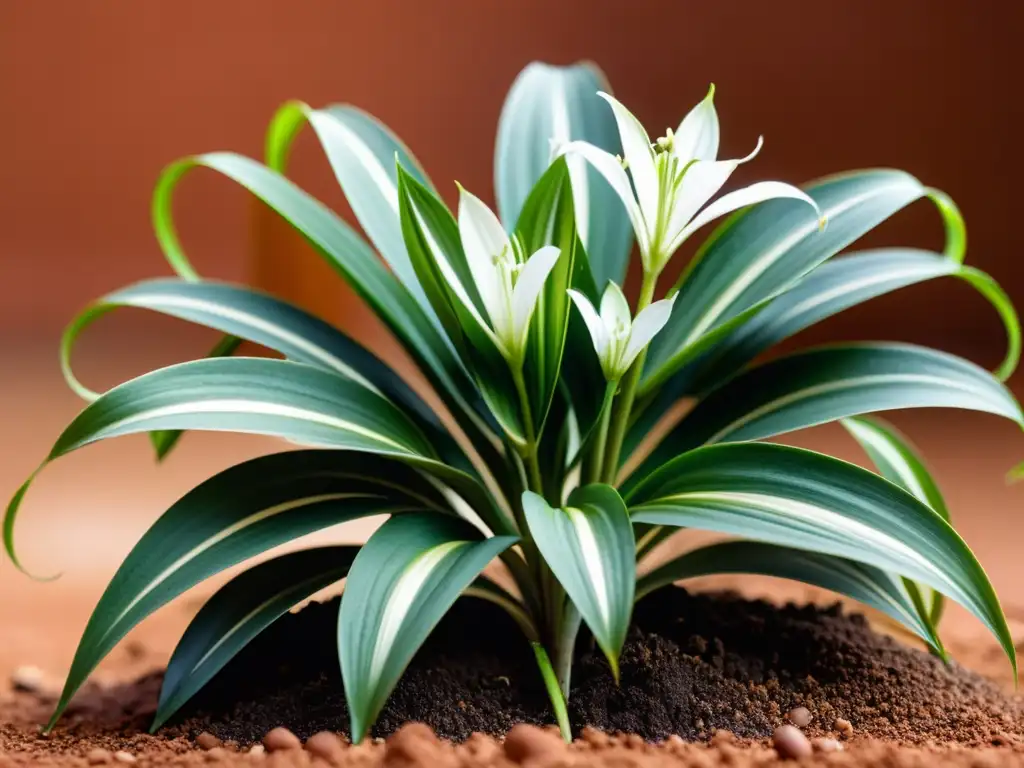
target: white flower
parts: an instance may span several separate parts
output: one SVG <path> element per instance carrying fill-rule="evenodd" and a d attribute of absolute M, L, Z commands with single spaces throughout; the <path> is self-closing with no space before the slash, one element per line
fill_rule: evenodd
<path fill-rule="evenodd" d="M 460 187 L 458 219 L 460 235 L 467 262 L 487 317 L 481 324 L 487 329 L 503 356 L 513 365 L 521 365 L 524 359 L 530 323 L 545 281 L 560 256 L 560 249 L 546 245 L 527 258 L 519 242 L 509 238 L 497 217 L 481 200 Z M 473 305 L 451 268 L 442 270 L 447 281 L 470 309 Z"/>
<path fill-rule="evenodd" d="M 618 285 L 610 280 L 600 302 L 600 312 L 596 311 L 586 296 L 572 289 L 568 291 L 586 324 L 591 336 L 605 376 L 610 381 L 617 381 L 624 375 L 636 358 L 668 321 L 675 298 L 656 301 L 640 311 L 635 320 L 631 319 L 630 307 Z"/>
<path fill-rule="evenodd" d="M 706 203 L 718 192 L 738 165 L 755 157 L 762 145 L 762 138 L 746 158 L 718 161 L 719 123 L 713 102 L 714 90 L 713 84 L 706 97 L 688 113 L 674 133 L 670 128 L 665 137 L 652 144 L 642 125 L 621 103 L 607 93 L 599 93 L 612 107 L 619 131 L 626 162 L 587 142 L 575 141 L 564 145 L 559 151 L 581 155 L 609 182 L 625 206 L 637 238 L 645 271 L 658 275 L 671 256 L 692 233 L 712 220 L 740 208 L 774 198 L 795 198 L 812 205 L 824 226 L 818 206 L 810 197 L 796 187 L 780 182 L 760 182 L 727 194 L 705 207 Z M 623 165 L 630 170 L 632 186 Z"/>

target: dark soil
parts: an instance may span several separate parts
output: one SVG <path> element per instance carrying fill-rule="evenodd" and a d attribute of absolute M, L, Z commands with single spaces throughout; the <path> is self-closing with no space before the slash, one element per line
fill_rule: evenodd
<path fill-rule="evenodd" d="M 777 606 L 732 596 L 692 595 L 681 588 L 668 588 L 640 603 L 621 661 L 621 686 L 615 686 L 603 657 L 581 632 L 569 709 L 575 730 L 587 725 L 611 732 L 629 732 L 654 742 L 675 733 L 687 740 L 708 740 L 718 728 L 752 740 L 768 738 L 792 707 L 805 706 L 814 718 L 804 730 L 809 736 L 858 734 L 908 744 L 955 743 L 972 746 L 1016 742 L 1024 731 L 1021 703 L 978 675 L 872 632 L 863 617 L 843 613 L 839 607 Z M 501 610 L 481 601 L 466 598 L 442 621 L 408 669 L 377 722 L 375 735 L 386 736 L 411 720 L 427 723 L 441 736 L 460 741 L 476 731 L 500 736 L 516 723 L 550 724 L 549 705 L 529 649 L 515 625 Z M 285 726 L 303 738 L 321 730 L 346 731 L 348 722 L 335 645 L 338 601 L 334 600 L 288 615 L 260 636 L 199 694 L 178 724 L 189 736 L 204 731 L 244 744 L 256 742 L 273 727 Z"/>

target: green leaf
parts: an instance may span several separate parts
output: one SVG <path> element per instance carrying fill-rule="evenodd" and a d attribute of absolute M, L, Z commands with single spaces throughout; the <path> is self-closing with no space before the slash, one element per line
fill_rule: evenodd
<path fill-rule="evenodd" d="M 545 245 L 554 245 L 560 249 L 561 256 L 547 278 L 531 323 L 525 363 L 525 377 L 535 423 L 535 434 L 541 434 L 559 380 L 570 310 L 569 290 L 574 267 L 577 242 L 569 171 L 564 158 L 556 161 L 540 179 L 525 202 L 517 223 L 516 230 L 527 254 L 532 254 Z"/>
<path fill-rule="evenodd" d="M 452 518 L 439 515 L 427 514 L 391 518 L 373 534 L 353 563 L 342 599 L 338 627 L 338 648 L 354 743 L 360 743 L 417 650 L 462 591 L 471 584 L 490 561 L 518 540 L 514 537 L 481 538 L 473 528 Z"/>
<path fill-rule="evenodd" d="M 146 280 L 113 292 L 93 303 L 70 324 L 62 340 L 61 358 L 66 377 L 72 387 L 90 401 L 99 395 L 85 389 L 75 378 L 70 365 L 70 357 L 74 343 L 85 328 L 107 312 L 120 307 L 134 307 L 154 311 L 218 330 L 279 352 L 290 359 L 330 371 L 382 395 L 401 405 L 422 424 L 429 425 L 434 437 L 442 436 L 443 428 L 437 416 L 411 388 L 374 354 L 329 324 L 299 308 L 260 292 L 212 281 L 192 282 L 170 279 Z"/>
<path fill-rule="evenodd" d="M 492 471 L 499 472 L 504 463 L 494 444 L 494 436 L 488 424 L 489 415 L 465 369 L 427 314 L 363 240 L 345 223 L 321 203 L 276 172 L 248 158 L 230 153 L 213 153 L 179 160 L 163 172 L 153 195 L 153 220 L 158 239 L 168 261 L 179 275 L 186 279 L 199 279 L 180 245 L 172 215 L 172 198 L 178 182 L 191 169 L 203 167 L 216 171 L 243 186 L 268 205 L 300 233 L 329 264 L 337 270 L 396 337 L 423 373 Z"/>
<path fill-rule="evenodd" d="M 787 199 L 773 200 L 739 211 L 721 224 L 701 247 L 673 290 L 679 290 L 670 321 L 651 344 L 641 388 L 641 395 L 668 379 L 690 355 L 690 347 L 709 331 L 770 298 L 913 201 L 929 196 L 939 208 L 947 227 L 947 256 L 957 262 L 963 261 L 963 223 L 953 203 L 940 192 L 926 188 L 908 173 L 892 170 L 870 170 L 844 174 L 813 183 L 805 190 L 819 205 L 828 223 L 823 232 L 803 202 Z"/>
<path fill-rule="evenodd" d="M 162 430 L 149 433 L 150 442 L 153 448 L 157 462 L 163 461 L 175 447 L 184 433 L 180 430 Z M 210 358 L 230 357 L 241 347 L 243 339 L 228 335 L 218 340 L 206 356 Z M 73 339 L 67 341 L 67 348 L 65 352 L 62 345 L 61 361 L 66 382 L 74 388 L 71 382 L 74 378 L 70 365 L 70 348 L 73 343 Z M 90 401 L 95 398 L 85 398 Z M 97 397 L 99 393 L 94 393 Z"/>
<path fill-rule="evenodd" d="M 373 116 L 351 105 L 332 105 L 322 109 L 313 109 L 303 102 L 292 101 L 283 105 L 274 116 L 267 131 L 266 152 L 267 165 L 284 175 L 291 147 L 301 128 L 307 122 L 311 126 L 356 217 L 368 237 L 401 282 L 417 300 L 428 316 L 436 322 L 425 294 L 417 279 L 403 241 L 399 218 L 396 160 L 423 184 L 430 187 L 430 182 L 422 168 L 399 138 Z"/>
<path fill-rule="evenodd" d="M 230 355 L 242 338 L 279 352 L 292 360 L 324 369 L 357 383 L 401 406 L 434 445 L 445 462 L 472 475 L 477 475 L 471 462 L 431 408 L 390 368 L 371 352 L 326 322 L 294 306 L 262 293 L 213 281 L 193 282 L 168 279 L 146 281 L 118 290 L 93 303 L 69 325 L 62 340 L 61 360 L 66 379 L 75 391 L 90 402 L 100 395 L 78 383 L 71 368 L 70 357 L 74 343 L 87 325 L 117 307 L 134 307 L 155 311 L 225 332 L 230 344 L 211 353 L 210 357 Z M 167 430 L 154 439 L 159 455 L 165 454 L 181 432 Z"/>
<path fill-rule="evenodd" d="M 554 146 L 573 140 L 585 140 L 614 154 L 621 153 L 621 145 L 613 114 L 596 92 L 612 92 L 602 72 L 590 62 L 560 68 L 534 61 L 521 72 L 508 94 L 500 117 L 495 154 L 496 192 L 500 217 L 509 227 L 518 220 L 529 195 L 552 161 Z M 604 179 L 580 158 L 570 158 L 568 162 L 578 229 L 583 245 L 591 255 L 590 266 L 597 284 L 602 286 L 610 279 L 622 284 L 633 243 L 632 227 L 618 198 Z"/>
<path fill-rule="evenodd" d="M 996 636 L 1016 671 L 1014 645 L 997 598 L 985 574 L 967 545 L 941 516 L 903 489 L 862 468 L 813 452 L 779 445 L 751 443 L 711 446 L 692 451 L 669 462 L 626 497 L 634 522 L 691 527 L 851 559 L 922 582 L 962 604 Z"/>
<path fill-rule="evenodd" d="M 901 408 L 943 407 L 982 411 L 1022 422 L 1021 408 L 1007 388 L 985 371 L 969 361 L 941 352 L 907 344 L 849 344 L 817 348 L 775 360 L 751 369 L 713 390 L 675 427 L 633 474 L 630 485 L 678 454 L 706 443 L 762 439 L 851 416 Z"/>
<path fill-rule="evenodd" d="M 843 425 L 862 447 L 882 476 L 909 492 L 931 508 L 945 520 L 950 522 L 950 515 L 942 494 L 923 461 L 908 440 L 897 432 L 892 426 L 879 419 L 853 418 L 841 420 Z M 908 585 L 912 598 L 917 597 L 921 604 L 922 619 L 934 628 L 938 625 L 943 609 L 944 600 L 941 594 L 924 586 Z"/>
<path fill-rule="evenodd" d="M 356 546 L 334 546 L 296 551 L 261 563 L 235 577 L 216 592 L 194 617 L 176 647 L 168 663 L 151 732 L 155 732 L 222 669 L 254 638 L 295 605 L 345 577 L 360 547 Z"/>
<path fill-rule="evenodd" d="M 750 317 L 738 316 L 739 323 L 730 328 L 731 321 L 721 325 L 690 347 L 692 355 L 670 379 L 649 393 L 628 433 L 622 454 L 629 456 L 671 407 L 682 397 L 701 393 L 730 378 L 767 349 L 815 323 L 865 301 L 901 288 L 938 277 L 953 276 L 965 280 L 989 300 L 1003 321 L 1008 341 L 1007 353 L 994 374 L 1004 382 L 1017 367 L 1021 349 L 1021 327 L 1012 303 L 996 282 L 986 274 L 940 255 L 914 249 L 880 249 L 836 258 L 820 266 Z"/>
<path fill-rule="evenodd" d="M 441 461 L 423 434 L 409 417 L 386 399 L 363 386 L 326 371 L 291 361 L 245 358 L 203 359 L 163 368 L 117 386 L 88 406 L 61 434 L 43 465 L 79 448 L 99 440 L 141 432 L 168 429 L 191 429 L 262 434 L 286 439 L 302 444 L 365 451 L 398 458 L 431 474 L 460 494 L 493 531 L 507 532 L 511 521 L 495 508 L 486 491 L 473 478 Z M 19 563 L 14 551 L 13 535 L 16 512 L 35 474 L 21 488 L 9 504 L 4 521 L 4 543 L 13 562 Z"/>
<path fill-rule="evenodd" d="M 995 373 L 1003 381 L 1015 370 L 1020 355 L 1021 339 L 1020 323 L 1011 302 L 995 281 L 986 274 L 940 255 L 914 249 L 895 248 L 867 251 L 836 258 L 817 268 L 791 288 L 776 298 L 764 309 L 720 340 L 706 353 L 684 366 L 667 385 L 675 390 L 696 393 L 730 377 L 767 349 L 802 330 L 846 309 L 898 289 L 943 276 L 959 277 L 978 289 L 993 305 L 1003 321 L 1008 341 L 1006 356 Z"/>
<path fill-rule="evenodd" d="M 582 318 L 577 311 L 570 311 L 561 374 L 564 390 L 570 402 L 578 427 L 581 445 L 591 433 L 605 405 L 604 374 L 590 334 Z M 599 306 L 601 296 L 588 265 L 588 253 L 577 243 L 571 287 L 588 298 L 595 307 Z M 570 464 L 579 457 L 570 455 Z"/>
<path fill-rule="evenodd" d="M 823 588 L 854 599 L 882 612 L 908 628 L 936 651 L 941 650 L 941 644 L 930 624 L 921 620 L 898 578 L 870 565 L 821 553 L 754 541 L 728 541 L 696 549 L 681 555 L 640 578 L 637 587 L 637 601 L 658 588 L 686 579 L 715 574 L 754 574 L 789 579 Z"/>
<path fill-rule="evenodd" d="M 408 250 L 418 276 L 434 309 L 463 360 L 467 363 L 492 414 L 505 433 L 517 444 L 525 444 L 526 440 L 518 398 L 509 366 L 497 345 L 465 256 L 457 223 L 441 200 L 399 168 L 399 192 L 402 226 Z"/>
<path fill-rule="evenodd" d="M 266 358 L 220 358 L 194 361 L 158 369 L 115 387 L 93 402 L 67 427 L 51 451 L 50 460 L 98 440 L 155 429 L 176 428 L 242 432 L 278 436 L 300 443 L 370 451 L 391 455 L 431 459 L 436 455 L 432 446 L 408 415 L 387 399 L 363 385 L 309 365 Z"/>
<path fill-rule="evenodd" d="M 133 627 L 162 606 L 210 576 L 279 545 L 321 529 L 366 516 L 421 510 L 433 505 L 433 491 L 415 471 L 393 460 L 365 454 L 330 451 L 295 451 L 263 457 L 232 467 L 197 486 L 173 505 L 153 524 L 120 566 L 94 610 L 80 642 L 63 691 L 48 727 L 52 728 L 74 694 L 96 666 Z"/>
<path fill-rule="evenodd" d="M 618 679 L 618 659 L 628 631 L 634 597 L 636 562 L 634 537 L 628 511 L 615 489 L 608 485 L 594 484 L 573 490 L 564 509 L 551 508 L 540 495 L 528 491 L 524 493 L 522 502 L 527 523 L 537 548 L 592 632 L 597 643 L 609 661 L 614 677 Z"/>

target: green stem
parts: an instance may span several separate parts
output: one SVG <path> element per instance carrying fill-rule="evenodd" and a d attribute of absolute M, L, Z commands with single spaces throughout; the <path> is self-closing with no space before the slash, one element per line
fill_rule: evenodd
<path fill-rule="evenodd" d="M 536 493 L 544 495 L 543 482 L 538 460 L 538 443 L 533 424 L 531 408 L 522 370 L 522 365 L 512 367 L 513 380 L 518 394 L 520 409 L 524 424 L 524 434 L 526 441 L 526 447 L 520 452 L 526 464 L 529 488 Z"/>
<path fill-rule="evenodd" d="M 629 424 L 630 415 L 646 357 L 646 348 L 638 356 L 624 376 L 619 394 L 615 399 L 610 436 L 604 460 L 602 473 L 604 482 L 615 485 L 619 467 L 621 450 Z M 653 299 L 657 279 L 657 275 L 645 272 L 635 314 L 639 314 Z"/>
<path fill-rule="evenodd" d="M 565 699 L 563 695 L 549 657 L 543 646 L 539 643 L 531 643 L 539 667 L 557 720 L 562 738 L 568 743 L 572 741 L 571 727 Z"/>
<path fill-rule="evenodd" d="M 611 406 L 618 385 L 618 381 L 611 381 L 607 383 L 601 409 L 601 413 L 588 461 L 584 478 L 585 483 L 595 483 L 601 480 L 603 473 L 603 460 L 605 455 L 612 410 Z"/>

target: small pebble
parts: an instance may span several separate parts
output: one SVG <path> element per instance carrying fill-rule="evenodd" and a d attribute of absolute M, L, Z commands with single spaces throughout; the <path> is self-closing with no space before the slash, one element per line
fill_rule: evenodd
<path fill-rule="evenodd" d="M 529 760 L 538 760 L 550 758 L 559 755 L 566 751 L 567 746 L 561 738 L 550 731 L 527 724 L 517 724 L 505 736 L 504 749 L 506 757 L 515 762 L 523 763 Z"/>
<path fill-rule="evenodd" d="M 137 640 L 133 640 L 126 643 L 125 647 L 124 647 L 126 655 L 133 660 L 138 660 L 147 655 L 147 649 L 145 645 Z"/>
<path fill-rule="evenodd" d="M 252 758 L 257 759 L 261 759 L 265 757 L 266 752 L 266 748 L 261 744 L 255 744 L 248 750 L 248 755 Z"/>
<path fill-rule="evenodd" d="M 848 720 L 842 718 L 837 718 L 834 723 L 834 729 L 839 732 L 839 733 L 842 738 L 847 740 L 853 737 L 854 729 L 852 725 Z"/>
<path fill-rule="evenodd" d="M 297 736 L 289 730 L 283 727 L 277 727 L 268 732 L 264 737 L 262 741 L 267 751 L 271 752 L 295 749 L 300 749 L 302 745 Z"/>
<path fill-rule="evenodd" d="M 800 728 L 804 728 L 810 724 L 813 718 L 809 710 L 806 707 L 798 706 L 789 711 L 788 718 L 792 724 Z"/>
<path fill-rule="evenodd" d="M 15 669 L 11 676 L 11 684 L 14 690 L 29 693 L 35 693 L 40 691 L 46 686 L 46 675 L 42 670 L 37 667 L 29 665 L 24 665 Z"/>
<path fill-rule="evenodd" d="M 208 732 L 202 732 L 195 739 L 197 745 L 204 750 L 210 750 L 222 746 L 222 740 L 213 734 Z"/>
<path fill-rule="evenodd" d="M 100 765 L 109 763 L 113 757 L 110 752 L 101 748 L 96 748 L 89 751 L 85 757 L 89 765 Z"/>
<path fill-rule="evenodd" d="M 479 764 L 490 764 L 495 762 L 497 756 L 501 749 L 495 739 L 486 734 L 474 731 L 464 743 L 464 747 L 473 757 L 475 762 Z"/>
<path fill-rule="evenodd" d="M 784 725 L 775 729 L 772 739 L 773 746 L 778 754 L 782 759 L 799 759 L 811 755 L 813 751 L 810 743 L 799 729 L 791 725 Z"/>
<path fill-rule="evenodd" d="M 418 722 L 412 722 L 403 726 L 386 741 L 387 754 L 396 757 L 404 757 L 410 760 L 416 760 L 418 756 L 435 747 L 438 742 L 437 736 L 429 726 Z"/>
<path fill-rule="evenodd" d="M 724 729 L 716 729 L 713 734 L 711 740 L 716 745 L 731 743 L 735 740 L 735 735 L 731 731 Z"/>
<path fill-rule="evenodd" d="M 831 738 L 818 738 L 813 741 L 812 745 L 816 751 L 823 752 L 823 753 L 843 751 L 844 747 L 839 741 Z"/>
<path fill-rule="evenodd" d="M 328 731 L 324 731 L 315 734 L 307 739 L 305 749 L 311 754 L 328 762 L 333 762 L 339 759 L 344 749 L 344 745 L 341 739 L 334 733 Z"/>
<path fill-rule="evenodd" d="M 133 764 L 137 762 L 137 758 L 132 754 L 126 751 L 121 750 L 114 753 L 113 757 L 114 761 L 126 764 Z"/>
<path fill-rule="evenodd" d="M 610 743 L 610 738 L 608 734 L 601 730 L 590 726 L 585 726 L 580 734 L 580 739 L 596 749 L 600 749 L 607 748 Z"/>

